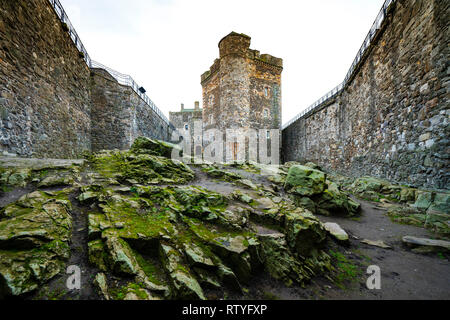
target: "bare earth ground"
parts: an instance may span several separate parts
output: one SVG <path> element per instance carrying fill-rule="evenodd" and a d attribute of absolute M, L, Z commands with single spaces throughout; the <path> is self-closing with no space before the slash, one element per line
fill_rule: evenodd
<path fill-rule="evenodd" d="M 318 217 L 325 222 L 336 222 L 352 236 L 351 243 L 348 251 L 349 255 L 354 255 L 355 251 L 370 258 L 370 264 L 379 266 L 381 270 L 381 290 L 367 290 L 364 279 L 369 275 L 364 276 L 359 287 L 351 290 L 337 290 L 333 288 L 324 293 L 323 297 L 331 299 L 450 299 L 450 266 L 448 257 L 440 257 L 436 254 L 423 255 L 412 252 L 402 244 L 401 238 L 406 235 L 428 238 L 433 238 L 433 234 L 425 229 L 418 227 L 393 223 L 386 214 L 386 210 L 378 208 L 378 204 L 365 201 L 359 201 L 362 206 L 362 214 L 359 221 L 335 217 Z M 392 247 L 392 249 L 383 249 L 362 243 L 354 237 L 359 239 L 380 240 Z"/>
<path fill-rule="evenodd" d="M 450 299 L 450 256 L 446 254 L 417 254 L 402 245 L 401 238 L 406 235 L 433 238 L 433 234 L 422 228 L 394 223 L 385 215 L 386 211 L 376 203 L 358 200 L 362 205 L 362 216 L 355 219 L 318 216 L 323 222 L 337 222 L 350 236 L 350 244 L 346 247 L 329 241 L 333 251 L 341 253 L 356 269 L 356 274 L 352 279 L 341 282 L 337 282 L 329 278 L 318 277 L 304 288 L 297 286 L 289 287 L 263 274 L 255 276 L 243 295 L 231 294 L 226 297 L 216 296 L 216 292 L 206 292 L 208 299 L 275 299 L 290 300 L 315 299 Z M 74 206 L 73 217 L 72 255 L 67 265 L 79 265 L 82 271 L 82 289 L 68 292 L 65 285 L 68 275 L 62 274 L 56 277 L 37 292 L 27 296 L 26 299 L 99 299 L 92 285 L 92 279 L 98 271 L 88 263 L 87 252 L 87 209 L 77 205 L 75 198 L 78 194 L 74 192 L 70 198 Z M 198 186 L 227 195 L 240 188 L 230 183 L 211 179 L 197 167 L 192 167 L 196 174 L 196 179 L 189 184 Z M 381 290 L 369 290 L 366 286 L 367 275 L 366 270 L 369 265 L 378 265 L 381 270 Z M 27 187 L 4 193 L 0 198 L 0 207 L 15 201 L 24 194 L 32 192 L 34 188 Z M 258 184 L 273 185 L 266 177 L 236 169 L 227 168 Z M 384 249 L 360 243 L 362 239 L 381 240 L 392 247 L 392 249 Z M 256 226 L 262 234 L 273 231 Z M 280 189 L 280 196 L 285 196 L 284 192 Z"/>

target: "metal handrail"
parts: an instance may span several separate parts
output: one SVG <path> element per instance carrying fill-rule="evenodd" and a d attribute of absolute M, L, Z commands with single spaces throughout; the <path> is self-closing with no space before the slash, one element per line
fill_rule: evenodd
<path fill-rule="evenodd" d="M 73 42 L 79 51 L 79 52 L 83 54 L 84 59 L 89 68 L 99 68 L 104 69 L 114 77 L 120 84 L 125 85 L 131 87 L 152 110 L 165 122 L 172 128 L 173 128 L 168 119 L 146 94 L 139 91 L 139 87 L 132 77 L 128 75 L 120 73 L 99 63 L 92 60 L 89 55 L 75 29 L 69 19 L 68 16 L 59 0 L 49 0 L 49 1 L 60 20 L 67 25 L 69 34 Z"/>
<path fill-rule="evenodd" d="M 61 21 L 62 22 L 66 24 L 68 28 L 68 32 L 73 42 L 79 51 L 79 52 L 83 54 L 83 57 L 86 62 L 86 63 L 89 67 L 91 64 L 91 60 L 89 55 L 75 29 L 69 19 L 67 14 L 64 9 L 59 0 L 49 0 L 49 1 L 53 8 L 55 12 Z"/>
<path fill-rule="evenodd" d="M 147 95 L 139 90 L 140 86 L 136 83 L 132 77 L 114 70 L 96 61 L 92 60 L 90 68 L 98 68 L 106 70 L 109 74 L 117 80 L 119 84 L 131 87 L 148 106 L 167 124 L 170 125 L 170 123 L 168 119 Z"/>
<path fill-rule="evenodd" d="M 299 119 L 303 117 L 318 108 L 330 99 L 334 98 L 338 94 L 339 94 L 348 83 L 352 77 L 368 48 L 369 48 L 374 38 L 381 26 L 386 16 L 387 11 L 390 5 L 398 0 L 385 0 L 385 1 L 372 26 L 364 41 L 347 73 L 343 82 L 335 88 L 323 96 L 288 122 L 282 127 L 283 130 Z"/>

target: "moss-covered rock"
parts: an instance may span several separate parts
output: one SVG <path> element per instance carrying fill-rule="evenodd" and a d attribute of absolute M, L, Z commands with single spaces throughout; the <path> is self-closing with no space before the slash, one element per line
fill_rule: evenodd
<path fill-rule="evenodd" d="M 352 200 L 348 195 L 344 193 L 339 189 L 338 185 L 332 182 L 327 182 L 327 189 L 321 194 L 313 198 L 316 204 L 316 212 L 323 215 L 334 215 L 349 216 L 349 217 L 357 215 L 361 212 L 361 208 L 360 204 Z"/>
<path fill-rule="evenodd" d="M 319 171 L 323 171 L 321 167 L 317 164 L 312 162 L 308 162 L 303 165 L 305 166 Z"/>
<path fill-rule="evenodd" d="M 25 187 L 27 183 L 27 181 L 31 176 L 31 170 L 29 169 L 24 169 L 20 168 L 22 169 L 18 169 L 10 174 L 7 181 L 8 181 L 8 185 L 13 186 Z"/>
<path fill-rule="evenodd" d="M 56 173 L 47 176 L 41 181 L 39 182 L 38 186 L 41 188 L 59 186 L 69 186 L 73 185 L 78 177 L 74 174 L 71 172 L 66 172 L 62 171 L 64 172 Z"/>
<path fill-rule="evenodd" d="M 264 264 L 265 270 L 275 279 L 283 281 L 286 285 L 290 286 L 295 283 L 303 284 L 310 279 L 313 273 L 301 263 L 301 261 L 294 256 L 289 249 L 285 240 L 284 235 L 280 234 L 269 234 L 265 235 L 259 235 L 259 240 L 261 243 L 261 258 Z"/>
<path fill-rule="evenodd" d="M 138 137 L 134 142 L 131 148 L 131 151 L 136 154 L 147 154 L 164 157 L 170 159 L 176 152 L 178 156 L 182 156 L 182 150 L 179 146 L 166 142 L 152 139 L 144 137 Z"/>
<path fill-rule="evenodd" d="M 110 296 L 108 292 L 108 288 L 106 276 L 104 273 L 97 273 L 95 277 L 93 282 L 94 286 L 96 289 L 99 296 L 106 300 L 110 300 Z"/>
<path fill-rule="evenodd" d="M 20 294 L 34 290 L 63 270 L 65 259 L 69 258 L 72 223 L 70 212 L 72 205 L 68 199 L 76 198 L 75 214 L 87 219 L 87 228 L 77 229 L 77 233 L 86 231 L 88 260 L 98 273 L 93 283 L 101 297 L 115 299 L 149 300 L 161 297 L 179 299 L 205 299 L 205 288 L 242 291 L 242 284 L 249 283 L 258 272 L 265 269 L 275 278 L 286 282 L 303 284 L 317 272 L 326 272 L 330 262 L 322 249 L 326 233 L 321 223 L 307 210 L 299 207 L 276 192 L 278 186 L 258 184 L 240 175 L 212 165 L 202 167 L 210 178 L 230 182 L 236 186 L 236 192 L 227 196 L 193 185 L 180 186 L 176 184 L 193 184 L 194 172 L 184 164 L 168 158 L 175 148 L 168 144 L 140 137 L 129 151 L 103 151 L 89 156 L 89 164 L 82 176 L 77 168 L 33 170 L 21 179 L 37 188 L 55 187 L 73 185 L 60 192 L 38 191 L 26 195 L 0 211 L 0 279 L 3 294 Z M 319 207 L 318 198 L 333 188 L 326 181 L 325 173 L 305 167 L 309 173 L 302 178 L 309 183 L 306 188 L 312 190 L 306 198 L 313 202 L 315 211 Z M 279 237 L 258 235 L 261 226 L 254 226 L 255 221 L 270 225 L 270 230 L 277 230 Z M 263 166 L 249 164 L 241 167 L 236 164 L 233 169 L 243 168 L 251 173 L 244 176 L 251 177 L 264 171 Z M 10 178 L 18 170 L 2 171 L 1 181 L 7 184 Z M 285 180 L 289 169 L 283 169 L 278 172 Z"/>
<path fill-rule="evenodd" d="M 354 201 L 334 182 L 327 180 L 325 173 L 305 166 L 294 165 L 290 167 L 288 175 L 286 179 L 285 188 L 288 193 L 292 194 L 292 198 L 297 206 L 304 208 L 315 214 L 330 215 L 353 216 L 359 214 L 361 210 L 360 204 Z"/>
<path fill-rule="evenodd" d="M 127 243 L 122 239 L 110 236 L 105 241 L 107 252 L 108 250 L 111 267 L 114 272 L 120 275 L 137 275 L 139 268 L 138 263 L 131 249 Z"/>
<path fill-rule="evenodd" d="M 435 212 L 439 212 L 445 214 L 450 214 L 450 193 L 435 193 L 434 198 L 432 203 L 428 209 Z"/>
<path fill-rule="evenodd" d="M 198 282 L 191 272 L 188 266 L 184 265 L 181 254 L 177 250 L 170 246 L 162 244 L 160 250 L 163 261 L 163 266 L 169 276 L 175 294 L 177 299 L 199 300 L 206 300 L 203 291 Z"/>
<path fill-rule="evenodd" d="M 289 192 L 301 196 L 311 196 L 315 195 L 320 194 L 324 191 L 326 186 L 325 182 L 326 178 L 325 174 L 321 171 L 315 170 L 309 167 L 299 165 L 295 165 L 290 168 L 285 184 L 285 189 Z"/>
<path fill-rule="evenodd" d="M 229 171 L 219 169 L 218 167 L 214 166 L 204 166 L 202 169 L 203 172 L 208 173 L 206 174 L 212 178 L 217 179 L 218 179 L 230 182 L 234 182 L 243 179 L 240 175 Z"/>
<path fill-rule="evenodd" d="M 413 188 L 402 188 L 400 192 L 400 201 L 406 203 L 410 202 L 414 202 L 416 198 L 416 192 L 417 190 Z"/>
<path fill-rule="evenodd" d="M 108 270 L 107 265 L 107 258 L 108 260 L 107 251 L 104 243 L 102 240 L 98 239 L 99 240 L 90 241 L 88 244 L 88 254 L 89 262 L 94 265 L 100 270 L 105 272 Z"/>
<path fill-rule="evenodd" d="M 415 203 L 414 206 L 415 207 L 419 209 L 426 210 L 430 207 L 433 201 L 433 193 L 429 191 L 424 191 L 420 190 L 417 194 L 417 198 Z"/>
<path fill-rule="evenodd" d="M 226 263 L 230 266 L 240 281 L 245 283 L 249 281 L 253 272 L 259 267 L 258 250 L 259 244 L 256 238 L 246 237 L 242 235 L 236 235 L 238 236 L 219 237 L 215 238 L 212 244 L 214 252 Z"/>
<path fill-rule="evenodd" d="M 312 214 L 308 211 L 298 207 L 297 209 L 287 212 L 285 216 L 285 229 L 286 239 L 289 246 L 295 252 L 304 257 L 312 256 L 322 249 L 326 239 L 327 233 L 321 222 Z"/>
<path fill-rule="evenodd" d="M 160 300 L 160 298 L 152 293 L 148 290 L 140 283 L 131 282 L 126 285 L 119 288 L 114 289 L 110 289 L 111 293 L 111 297 L 115 300 L 127 300 L 131 301 L 148 300 Z"/>
<path fill-rule="evenodd" d="M 130 184 L 141 184 L 145 185 L 160 184 L 184 184 L 192 180 L 195 175 L 193 171 L 181 161 L 168 159 L 164 157 L 147 154 L 135 154 L 131 152 L 121 151 L 114 151 L 97 154 L 93 157 L 93 162 L 97 171 L 105 177 L 115 179 L 121 183 Z"/>
<path fill-rule="evenodd" d="M 386 187 L 386 182 L 380 179 L 379 179 L 372 177 L 363 177 L 356 179 L 352 187 L 353 190 L 358 193 L 363 193 L 367 191 L 380 192 L 385 185 Z"/>
<path fill-rule="evenodd" d="M 5 210 L 8 214 L 6 219 L 0 221 L 0 295 L 20 295 L 34 290 L 55 276 L 63 270 L 65 262 L 69 257 L 70 253 L 69 243 L 71 235 L 72 219 L 69 213 L 71 209 L 70 203 L 66 197 L 59 195 L 55 198 L 50 197 L 42 192 L 36 192 L 23 197 L 18 201 L 8 206 Z"/>

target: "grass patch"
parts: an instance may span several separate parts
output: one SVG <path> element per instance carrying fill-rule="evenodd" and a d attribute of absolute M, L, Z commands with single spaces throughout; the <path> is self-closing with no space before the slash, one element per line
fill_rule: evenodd
<path fill-rule="evenodd" d="M 338 287 L 342 289 L 346 289 L 346 284 L 352 283 L 356 282 L 358 278 L 362 273 L 359 267 L 351 262 L 346 256 L 341 253 L 330 250 L 329 253 L 333 260 L 333 264 L 336 268 L 335 273 L 334 282 Z"/>
<path fill-rule="evenodd" d="M 372 258 L 371 258 L 368 256 L 362 253 L 360 250 L 356 249 L 357 250 L 353 250 L 354 252 L 355 253 L 362 258 L 367 262 L 370 263 L 372 262 Z"/>
<path fill-rule="evenodd" d="M 262 293 L 263 300 L 280 300 L 280 298 L 278 296 L 271 292 L 266 291 Z"/>

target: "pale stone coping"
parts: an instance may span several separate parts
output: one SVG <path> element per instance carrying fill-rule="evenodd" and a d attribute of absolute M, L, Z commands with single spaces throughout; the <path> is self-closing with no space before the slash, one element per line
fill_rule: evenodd
<path fill-rule="evenodd" d="M 83 165 L 86 161 L 83 159 L 41 159 L 31 158 L 9 157 L 0 157 L 0 168 L 28 168 L 36 170 L 42 169 L 50 167 L 55 168 L 64 168 L 69 167 L 73 165 Z"/>

